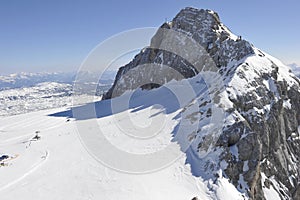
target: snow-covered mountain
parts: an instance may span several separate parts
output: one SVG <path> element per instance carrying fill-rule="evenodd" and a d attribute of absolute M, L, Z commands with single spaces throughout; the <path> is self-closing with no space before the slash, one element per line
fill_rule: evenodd
<path fill-rule="evenodd" d="M 27 73 L 13 74 L 6 76 L 0 76 L 0 116 L 7 116 L 25 113 L 35 111 L 54 108 L 69 106 L 73 104 L 72 100 L 73 90 L 73 84 L 76 76 L 75 73 L 62 73 L 59 72 L 55 73 Z M 93 79 L 95 73 L 87 72 L 79 72 L 84 74 L 79 76 L 84 78 L 83 82 L 84 84 L 83 92 L 76 95 L 85 96 L 101 96 L 104 92 L 108 90 L 112 83 L 115 72 L 109 71 L 103 75 L 98 83 L 92 83 L 88 80 Z M 97 87 L 96 93 L 91 91 L 90 87 Z"/>
<path fill-rule="evenodd" d="M 157 83 L 148 85 L 147 89 L 155 88 L 171 81 L 184 79 L 197 76 L 199 84 L 203 78 L 210 90 L 195 90 L 200 93 L 189 100 L 200 106 L 193 111 L 189 110 L 189 104 L 184 106 L 182 120 L 191 113 L 195 116 L 200 115 L 198 119 L 199 127 L 195 130 L 186 130 L 182 133 L 186 138 L 193 138 L 193 142 L 186 152 L 187 158 L 186 162 L 190 164 L 193 175 L 209 180 L 217 181 L 221 169 L 223 176 L 228 178 L 241 194 L 253 199 L 300 199 L 299 171 L 300 159 L 300 142 L 299 137 L 300 111 L 299 107 L 300 95 L 299 79 L 280 61 L 257 48 L 240 36 L 236 36 L 225 26 L 221 23 L 218 15 L 214 11 L 185 8 L 170 22 L 165 23 L 152 39 L 150 47 L 144 49 L 128 64 L 120 68 L 113 86 L 104 96 L 104 100 L 120 96 L 129 90 L 133 90 L 140 87 L 145 88 L 145 83 Z M 213 123 L 207 119 L 212 116 L 212 120 L 223 113 L 224 121 L 220 128 L 220 123 Z M 172 74 L 163 66 L 168 66 L 178 72 Z M 178 143 L 185 144 L 181 139 Z M 191 84 L 193 88 L 196 84 Z"/>
<path fill-rule="evenodd" d="M 76 78 L 79 74 L 75 72 L 52 72 L 54 73 L 47 72 L 33 73 L 21 72 L 21 73 L 6 75 L 0 75 L 0 91 L 2 90 L 9 89 L 27 87 L 35 86 L 37 84 L 47 82 L 54 82 L 59 83 L 72 84 Z M 114 79 L 116 72 L 114 71 L 107 71 L 103 74 L 98 83 L 90 83 L 89 81 L 90 79 L 94 79 L 95 73 L 86 71 L 80 71 L 80 77 L 84 78 L 87 84 L 91 84 L 108 85 L 112 83 Z"/>
<path fill-rule="evenodd" d="M 39 83 L 45 82 L 49 82 L 66 83 L 70 84 L 72 83 L 74 79 L 75 73 L 65 73 L 61 72 L 51 73 L 46 72 L 36 73 L 31 73 L 24 72 L 20 73 L 7 75 L 6 76 L 2 75 L 0 77 L 0 90 L 24 87 L 28 87 L 33 86 Z"/>
<path fill-rule="evenodd" d="M 172 21 L 164 23 L 152 39 L 150 47 L 145 48 L 128 64 L 120 68 L 113 85 L 101 101 L 69 108 L 62 108 L 0 118 L 0 172 L 0 191 L 1 199 L 93 199 L 152 200 L 169 199 L 176 200 L 207 199 L 212 200 L 253 199 L 260 200 L 300 199 L 299 174 L 300 146 L 300 81 L 290 71 L 289 67 L 231 32 L 220 20 L 218 15 L 214 11 L 185 8 L 178 13 Z M 61 95 L 60 86 L 67 92 L 69 86 L 56 84 L 42 85 L 35 90 L 52 91 L 50 96 Z M 78 80 L 79 88 L 88 87 L 88 82 L 84 79 Z M 30 94 L 35 95 L 33 89 Z"/>
<path fill-rule="evenodd" d="M 11 89 L 0 91 L 0 116 L 7 116 L 26 113 L 29 112 L 47 109 L 54 108 L 63 107 L 72 105 L 72 101 L 71 97 L 72 93 L 72 85 L 68 84 L 52 82 L 43 82 L 45 83 L 40 83 L 32 87 L 25 87 L 21 88 Z"/>

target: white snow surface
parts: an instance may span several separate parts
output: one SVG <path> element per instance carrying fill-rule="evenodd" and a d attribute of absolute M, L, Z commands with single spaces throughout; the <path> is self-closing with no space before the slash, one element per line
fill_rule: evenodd
<path fill-rule="evenodd" d="M 264 183 L 266 179 L 268 179 L 264 173 L 261 173 L 262 179 L 263 190 L 266 200 L 281 200 L 280 196 L 276 190 L 274 189 L 273 185 L 269 185 L 271 186 L 268 188 L 266 187 Z"/>
<path fill-rule="evenodd" d="M 77 120 L 64 117 L 48 116 L 68 109 L 64 108 L 47 110 L 0 118 L 0 155 L 7 155 L 11 158 L 0 162 L 5 166 L 0 166 L 0 190 L 1 200 L 9 200 L 22 199 L 26 200 L 37 199 L 49 200 L 58 199 L 70 199 L 79 200 L 88 199 L 113 200 L 117 199 L 128 200 L 151 200 L 170 199 L 175 200 L 190 199 L 197 197 L 202 200 L 225 199 L 244 199 L 243 195 L 220 173 L 220 177 L 216 182 L 193 176 L 190 165 L 186 163 L 187 155 L 181 152 L 182 156 L 172 164 L 156 172 L 141 174 L 133 174 L 116 171 L 102 164 L 94 159 L 83 146 L 79 138 L 76 126 Z M 128 110 L 96 119 L 106 138 L 120 149 L 133 153 L 147 153 L 161 149 L 172 142 L 172 128 L 178 124 L 178 119 L 174 118 L 180 109 L 167 113 L 163 111 L 155 115 L 162 108 L 149 106 L 134 112 Z M 130 139 L 117 129 L 115 123 L 116 119 L 126 124 L 128 120 L 123 114 L 134 120 L 143 122 L 140 126 L 146 126 L 157 117 L 164 116 L 166 127 L 161 130 L 153 140 L 140 142 Z M 154 91 L 150 93 L 152 99 L 158 99 L 162 98 L 159 91 Z M 39 132 L 40 140 L 34 140 L 35 132 Z M 146 92 L 141 92 L 141 96 L 150 94 Z M 85 119 L 86 123 L 94 119 Z M 153 130 L 148 129 L 150 135 Z M 99 110 L 103 109 L 100 104 Z"/>
<path fill-rule="evenodd" d="M 293 73 L 299 78 L 300 78 L 300 66 L 295 63 L 291 64 L 288 65 Z"/>
<path fill-rule="evenodd" d="M 231 63 L 232 67 L 235 65 L 239 65 L 236 70 L 236 72 L 231 79 L 231 77 L 226 77 L 231 80 L 229 80 L 228 89 L 232 94 L 234 98 L 238 95 L 240 96 L 249 93 L 247 92 L 255 91 L 257 88 L 250 85 L 249 83 L 253 82 L 257 78 L 261 77 L 265 73 L 270 73 L 273 69 L 273 63 L 277 65 L 279 69 L 278 70 L 278 77 L 277 81 L 286 80 L 289 86 L 296 84 L 297 86 L 297 81 L 293 78 L 293 74 L 289 71 L 289 67 L 285 65 L 280 61 L 264 52 L 255 48 L 256 54 L 251 56 L 249 56 L 242 60 L 238 62 Z M 277 92 L 276 88 L 274 84 L 274 80 L 271 79 L 263 81 L 265 87 L 272 92 L 276 94 Z M 262 57 L 256 56 L 261 53 L 265 55 Z"/>

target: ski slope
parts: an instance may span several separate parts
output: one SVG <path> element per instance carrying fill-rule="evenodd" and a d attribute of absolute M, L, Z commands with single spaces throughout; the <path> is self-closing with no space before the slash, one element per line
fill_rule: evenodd
<path fill-rule="evenodd" d="M 46 110 L 13 116 L 0 118 L 0 155 L 9 155 L 11 159 L 3 160 L 4 166 L 0 166 L 0 192 L 1 200 L 13 200 L 17 199 L 32 200 L 74 199 L 83 200 L 113 200 L 117 199 L 126 200 L 157 200 L 164 199 L 181 200 L 185 199 L 190 200 L 195 196 L 202 200 L 209 199 L 245 199 L 227 179 L 222 177 L 222 173 L 219 174 L 220 178 L 215 182 L 193 176 L 190 165 L 186 163 L 186 154 L 180 151 L 180 147 L 176 153 L 181 155 L 177 160 L 164 168 L 150 173 L 133 174 L 115 170 L 97 161 L 87 150 L 83 145 L 78 133 L 78 123 L 88 123 L 92 120 L 96 120 L 104 135 L 112 144 L 123 151 L 140 154 L 150 153 L 164 148 L 172 142 L 172 129 L 180 122 L 176 117 L 181 109 L 176 109 L 165 112 L 164 108 L 158 105 L 133 107 L 138 104 L 133 103 L 132 109 L 122 110 L 114 114 L 99 117 L 95 119 L 89 118 L 81 120 L 64 116 L 56 117 L 57 113 L 71 113 L 67 108 Z M 122 134 L 122 130 L 116 126 L 116 118 L 120 124 L 128 123 L 128 119 L 132 119 L 145 131 L 145 135 L 151 136 L 151 139 L 137 141 L 127 135 Z M 149 93 L 143 91 L 135 100 L 155 99 L 159 101 L 161 97 L 159 91 L 154 90 L 150 95 L 157 95 L 149 98 Z M 153 122 L 163 118 L 166 126 L 156 131 L 158 135 L 152 136 L 153 129 L 147 127 Z M 107 102 L 105 101 L 97 104 L 97 109 L 104 110 Z M 41 138 L 37 140 L 31 139 L 36 135 L 36 131 Z"/>

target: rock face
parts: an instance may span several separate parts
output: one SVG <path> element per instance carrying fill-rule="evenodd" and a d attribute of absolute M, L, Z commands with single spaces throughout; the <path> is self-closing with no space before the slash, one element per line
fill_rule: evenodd
<path fill-rule="evenodd" d="M 239 191 L 251 199 L 268 199 L 268 194 L 272 192 L 282 199 L 300 199 L 300 169 L 300 138 L 299 134 L 300 128 L 300 80 L 290 72 L 289 68 L 276 59 L 259 50 L 246 41 L 234 35 L 223 25 L 215 12 L 208 10 L 200 10 L 193 8 L 185 8 L 170 22 L 163 24 L 160 28 L 172 30 L 190 37 L 203 47 L 217 68 L 224 85 L 224 92 L 220 92 L 218 104 L 225 112 L 225 117 L 220 136 L 212 148 L 207 148 L 203 127 L 200 126 L 189 152 L 193 155 L 188 161 L 192 166 L 193 173 L 197 176 L 218 179 L 217 172 L 221 170 L 224 176 L 229 178 Z M 107 99 L 122 95 L 126 90 L 135 89 L 141 87 L 147 89 L 157 87 L 173 79 L 178 80 L 195 76 L 200 72 L 199 68 L 181 56 L 159 48 L 164 42 L 158 31 L 151 41 L 150 47 L 144 49 L 128 64 L 119 69 L 113 86 L 102 98 Z M 166 65 L 178 72 L 181 76 L 175 74 L 169 74 L 161 68 L 151 68 L 152 72 L 147 71 L 147 68 L 138 68 L 143 64 Z M 199 110 L 194 111 L 201 114 L 200 122 L 210 116 L 208 107 L 215 103 L 214 101 L 206 101 L 200 105 Z M 154 84 L 143 84 L 143 79 L 154 80 Z M 205 150 L 209 156 L 203 159 L 200 154 Z M 131 70 L 131 76 L 125 76 Z M 206 177 L 202 174 L 212 174 Z"/>
<path fill-rule="evenodd" d="M 209 55 L 213 60 L 217 66 L 225 66 L 232 61 L 239 60 L 250 54 L 254 54 L 254 51 L 251 46 L 250 43 L 230 33 L 230 31 L 221 23 L 218 14 L 211 11 L 205 10 L 199 10 L 191 8 L 187 8 L 182 10 L 171 22 L 165 23 L 160 27 L 163 29 L 170 29 L 179 33 L 185 34 L 201 45 L 201 46 Z M 128 64 L 120 68 L 116 76 L 115 81 L 111 89 L 103 97 L 103 99 L 108 99 L 120 95 L 129 89 L 135 89 L 142 86 L 142 85 L 132 83 L 136 81 L 146 79 L 147 74 L 151 75 L 155 74 L 160 77 L 156 77 L 157 82 L 161 85 L 173 79 L 179 79 L 192 77 L 198 73 L 194 66 L 189 62 L 180 56 L 162 49 L 161 48 L 163 41 L 166 37 L 160 37 L 160 30 L 158 33 L 152 38 L 150 47 L 144 49 Z M 157 71 L 150 73 L 149 72 L 145 73 L 138 69 L 136 73 L 131 71 L 144 64 L 151 64 L 164 65 L 173 68 L 180 73 L 182 77 L 169 76 L 170 71 L 169 70 L 165 73 L 160 72 L 161 68 L 157 68 Z M 130 78 L 123 76 L 131 70 Z"/>

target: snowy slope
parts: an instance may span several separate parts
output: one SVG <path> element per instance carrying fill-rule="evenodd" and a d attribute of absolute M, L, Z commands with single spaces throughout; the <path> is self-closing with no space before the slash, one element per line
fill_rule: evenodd
<path fill-rule="evenodd" d="M 290 67 L 292 71 L 296 76 L 300 78 L 300 66 L 294 63 L 292 64 L 287 65 Z"/>
<path fill-rule="evenodd" d="M 64 117 L 54 117 L 48 116 L 65 109 L 56 109 L 3 118 L 0 119 L 0 154 L 9 155 L 12 159 L 3 161 L 5 166 L 0 167 L 1 174 L 0 185 L 0 194 L 2 200 L 25 199 L 50 199 L 100 199 L 107 200 L 120 199 L 124 200 L 147 199 L 151 200 L 168 199 L 178 200 L 191 199 L 196 196 L 200 199 L 243 199 L 241 194 L 226 179 L 221 177 L 217 182 L 205 181 L 201 178 L 197 178 L 191 174 L 190 164 L 186 164 L 186 156 L 178 148 L 178 153 L 182 155 L 176 162 L 160 171 L 137 175 L 119 172 L 109 168 L 96 161 L 85 149 L 81 144 L 76 127 L 78 121 L 74 120 L 69 121 Z M 172 134 L 168 126 L 160 131 L 156 139 L 150 140 L 148 145 L 138 143 L 139 141 L 130 140 L 116 127 L 115 118 L 126 122 L 129 118 L 122 118 L 123 113 L 143 122 L 154 112 L 158 111 L 150 105 L 136 112 L 124 111 L 111 116 L 96 119 L 106 136 L 112 143 L 119 144 L 127 142 L 122 148 L 131 147 L 130 151 L 145 153 L 150 145 L 154 148 L 163 148 L 162 144 L 168 144 L 172 138 Z M 163 114 L 167 124 L 175 125 L 179 122 L 173 118 L 179 112 L 176 110 L 168 114 Z M 161 99 L 159 90 L 151 92 L 151 99 Z M 148 100 L 149 94 L 142 92 L 134 100 L 136 104 L 145 95 Z M 37 130 L 42 139 L 36 141 L 32 140 Z M 105 105 L 103 101 L 96 105 L 98 109 L 103 110 Z M 91 119 L 82 121 L 88 124 Z"/>

